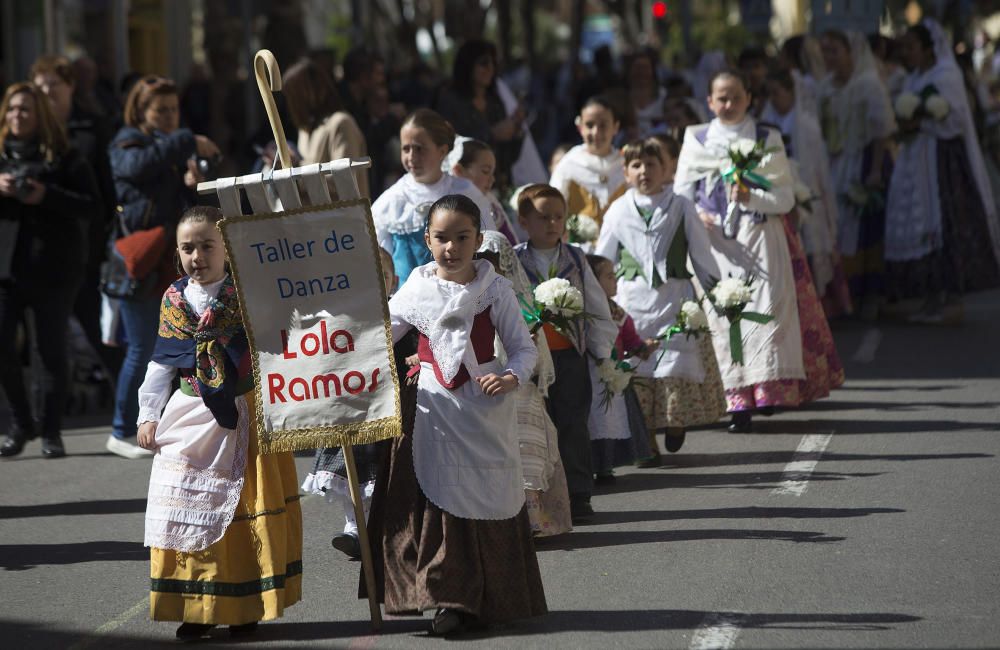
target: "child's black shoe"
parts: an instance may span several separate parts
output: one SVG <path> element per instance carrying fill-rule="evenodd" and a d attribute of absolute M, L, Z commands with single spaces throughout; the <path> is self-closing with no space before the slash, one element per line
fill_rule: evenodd
<path fill-rule="evenodd" d="M 176 637 L 183 642 L 189 642 L 196 641 L 204 637 L 208 631 L 216 626 L 211 624 L 183 623 L 176 629 Z"/>

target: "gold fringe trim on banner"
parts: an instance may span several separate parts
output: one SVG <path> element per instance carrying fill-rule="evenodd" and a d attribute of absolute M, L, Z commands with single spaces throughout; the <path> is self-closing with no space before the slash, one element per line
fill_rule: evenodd
<path fill-rule="evenodd" d="M 400 436 L 402 432 L 401 422 L 396 416 L 376 420 L 311 429 L 299 429 L 268 433 L 258 429 L 258 439 L 261 453 L 265 454 L 296 451 L 332 447 L 352 446 L 370 444 Z"/>

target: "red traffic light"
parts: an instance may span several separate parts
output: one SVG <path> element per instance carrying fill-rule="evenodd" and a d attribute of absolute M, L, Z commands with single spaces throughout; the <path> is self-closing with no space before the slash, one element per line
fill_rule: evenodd
<path fill-rule="evenodd" d="M 655 19 L 662 19 L 666 17 L 668 10 L 666 2 L 657 0 L 652 3 L 652 14 Z"/>

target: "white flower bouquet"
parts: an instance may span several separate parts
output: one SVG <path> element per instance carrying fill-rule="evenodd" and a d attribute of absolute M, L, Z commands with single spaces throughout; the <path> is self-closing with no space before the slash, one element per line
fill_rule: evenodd
<path fill-rule="evenodd" d="M 909 120 L 913 118 L 921 108 L 922 104 L 921 98 L 916 94 L 908 92 L 903 92 L 897 98 L 894 105 L 895 112 L 898 117 L 904 120 Z"/>
<path fill-rule="evenodd" d="M 927 113 L 936 120 L 943 120 L 950 112 L 950 105 L 940 94 L 933 94 L 925 99 L 924 103 L 924 107 Z"/>
<path fill-rule="evenodd" d="M 545 324 L 550 324 L 557 330 L 566 332 L 576 320 L 589 316 L 584 311 L 584 295 L 566 279 L 556 277 L 545 281 L 536 286 L 533 292 L 534 304 L 526 304 L 522 299 L 522 312 L 533 334 Z"/>
<path fill-rule="evenodd" d="M 593 218 L 587 215 L 579 214 L 574 214 L 567 219 L 567 229 L 570 243 L 584 244 L 595 242 L 599 235 L 599 225 Z"/>
<path fill-rule="evenodd" d="M 730 185 L 736 185 L 742 190 L 753 188 L 767 190 L 771 188 L 771 182 L 753 170 L 761 166 L 766 165 L 777 148 L 767 148 L 764 140 L 758 141 L 742 138 L 733 143 L 727 151 L 730 167 L 722 173 L 722 178 Z M 726 238 L 732 239 L 736 237 L 739 227 L 740 205 L 736 202 L 729 202 L 726 215 L 723 220 L 723 233 Z"/>
<path fill-rule="evenodd" d="M 945 119 L 951 111 L 951 107 L 949 103 L 939 92 L 933 84 L 928 84 L 919 93 L 905 92 L 900 94 L 895 101 L 894 108 L 896 114 L 902 121 L 909 122 L 915 119 L 929 118 L 938 121 Z M 898 139 L 905 141 L 915 136 L 920 128 L 916 126 L 910 125 L 903 128 L 898 135 Z"/>
<path fill-rule="evenodd" d="M 635 368 L 626 362 L 617 360 L 614 351 L 611 358 L 596 366 L 599 379 L 603 385 L 599 406 L 607 412 L 614 397 L 621 395 L 630 384 Z"/>
<path fill-rule="evenodd" d="M 656 367 L 661 362 L 666 350 L 666 342 L 675 336 L 683 334 L 685 338 L 696 337 L 709 333 L 709 325 L 707 316 L 703 310 L 699 301 L 687 300 L 681 306 L 674 324 L 660 333 L 654 340 L 660 341 L 663 348 L 656 361 Z"/>
<path fill-rule="evenodd" d="M 728 278 L 717 282 L 707 295 L 717 311 L 726 317 L 730 324 L 730 345 L 731 357 L 734 364 L 743 365 L 743 353 L 741 321 L 747 320 L 761 324 L 769 323 L 775 318 L 770 315 L 745 310 L 747 305 L 753 298 L 753 276 L 746 278 Z"/>

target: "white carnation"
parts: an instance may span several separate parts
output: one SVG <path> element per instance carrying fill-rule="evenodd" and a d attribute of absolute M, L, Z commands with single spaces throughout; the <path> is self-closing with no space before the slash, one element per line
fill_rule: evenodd
<path fill-rule="evenodd" d="M 736 278 L 729 278 L 719 282 L 711 291 L 716 303 L 723 309 L 746 304 L 752 299 L 752 291 L 750 286 L 743 280 Z"/>
<path fill-rule="evenodd" d="M 749 156 L 754 150 L 758 143 L 754 140 L 745 138 L 740 138 L 734 142 L 732 148 L 745 156 Z"/>
<path fill-rule="evenodd" d="M 599 235 L 599 225 L 592 217 L 585 215 L 580 214 L 574 215 L 570 218 L 570 229 L 579 242 L 589 242 L 596 241 Z"/>
<path fill-rule="evenodd" d="M 601 381 L 613 395 L 621 394 L 627 387 L 631 380 L 631 374 L 623 369 L 618 367 L 614 361 L 609 360 L 596 367 L 598 375 Z"/>
<path fill-rule="evenodd" d="M 706 315 L 697 302 L 691 301 L 685 301 L 681 307 L 681 311 L 684 315 L 687 328 L 693 330 L 708 328 L 708 321 Z"/>
<path fill-rule="evenodd" d="M 896 99 L 894 108 L 896 115 L 902 119 L 907 120 L 912 119 L 921 105 L 921 101 L 919 97 L 912 93 L 901 93 Z"/>
<path fill-rule="evenodd" d="M 583 294 L 567 280 L 562 278 L 554 278 L 539 284 L 534 291 L 535 300 L 540 303 L 548 310 L 557 315 L 571 317 L 576 316 L 583 312 Z"/>
<path fill-rule="evenodd" d="M 925 110 L 936 120 L 942 120 L 950 113 L 950 105 L 944 98 L 936 94 L 927 98 L 924 103 Z"/>

